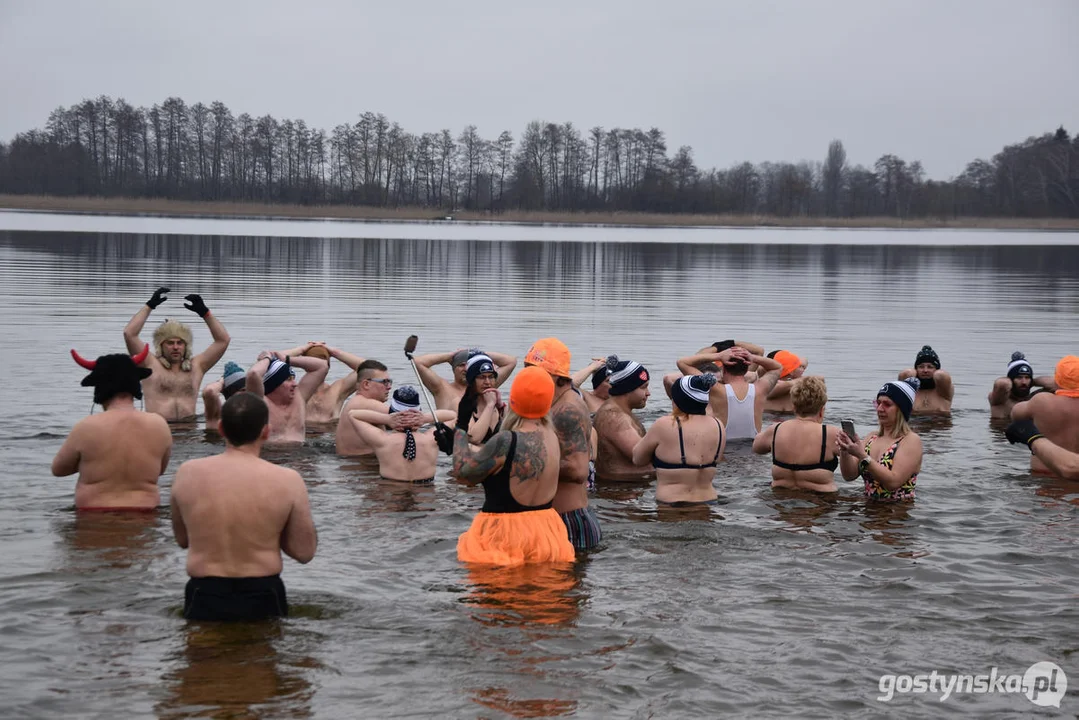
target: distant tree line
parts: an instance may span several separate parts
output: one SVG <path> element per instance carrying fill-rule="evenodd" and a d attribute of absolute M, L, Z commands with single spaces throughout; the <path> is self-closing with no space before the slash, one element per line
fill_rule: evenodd
<path fill-rule="evenodd" d="M 947 181 L 927 180 L 920 163 L 885 154 L 870 167 L 848 164 L 842 142 L 832 141 L 822 162 L 739 164 L 726 169 L 701 170 L 694 161 L 692 147 L 682 146 L 670 156 L 663 131 L 594 127 L 584 133 L 571 123 L 530 122 L 517 140 L 506 130 L 493 140 L 481 137 L 472 124 L 455 136 L 450 130 L 414 135 L 380 113 L 367 112 L 327 133 L 298 120 L 235 115 L 222 102 L 188 104 L 174 96 L 148 109 L 103 96 L 51 112 L 45 127 L 18 134 L 9 144 L 0 143 L 0 193 L 146 197 L 188 200 L 424 207 L 499 212 L 506 210 L 609 211 L 847 217 L 871 216 L 918 217 L 995 216 L 1022 217 L 1079 217 L 1079 136 L 1072 140 L 1064 128 L 1008 146 L 990 160 L 973 160 L 959 176 Z"/>

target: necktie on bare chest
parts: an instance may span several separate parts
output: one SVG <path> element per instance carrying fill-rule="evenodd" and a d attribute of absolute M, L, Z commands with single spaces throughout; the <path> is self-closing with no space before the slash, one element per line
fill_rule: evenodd
<path fill-rule="evenodd" d="M 404 449 L 402 454 L 404 458 L 410 461 L 414 461 L 416 457 L 416 444 L 412 429 L 406 429 L 405 433 L 406 436 Z"/>

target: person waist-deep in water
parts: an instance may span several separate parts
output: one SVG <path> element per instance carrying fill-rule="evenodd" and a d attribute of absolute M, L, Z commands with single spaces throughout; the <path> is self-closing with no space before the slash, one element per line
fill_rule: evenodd
<path fill-rule="evenodd" d="M 226 442 L 226 450 L 219 455 L 186 461 L 177 471 L 172 487 L 171 508 L 173 531 L 178 545 L 188 551 L 186 566 L 190 578 L 185 589 L 184 617 L 190 620 L 249 621 L 289 614 L 284 584 L 280 578 L 283 553 L 302 563 L 308 563 L 316 553 L 317 537 L 305 484 L 298 472 L 264 461 L 258 456 L 269 434 L 269 412 L 264 399 L 246 391 L 232 396 L 221 408 L 220 431 Z"/>
<path fill-rule="evenodd" d="M 509 412 L 503 429 L 480 448 L 470 446 L 467 433 L 459 424 L 454 435 L 454 475 L 467 483 L 484 485 L 485 502 L 468 530 L 459 537 L 457 547 L 458 559 L 463 562 L 509 566 L 547 562 L 573 562 L 576 552 L 568 538 L 566 526 L 551 505 L 557 490 L 559 466 L 558 440 L 547 418 L 556 387 L 549 374 L 539 367 L 526 367 L 514 379 L 510 393 Z"/>

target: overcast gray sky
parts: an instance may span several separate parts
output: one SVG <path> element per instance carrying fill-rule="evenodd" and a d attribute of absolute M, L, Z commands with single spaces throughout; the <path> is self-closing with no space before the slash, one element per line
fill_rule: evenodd
<path fill-rule="evenodd" d="M 84 1 L 0 0 L 0 139 L 6 142 L 20 131 L 43 126 L 50 110 L 105 93 L 145 107 L 174 95 L 188 102 L 222 100 L 233 112 L 296 118 L 327 130 L 368 110 L 381 112 L 413 133 L 474 125 L 490 140 L 508 128 L 516 139 L 530 120 L 573 122 L 578 128 L 657 127 L 665 132 L 670 155 L 681 144 L 691 145 L 700 168 L 725 167 L 736 162 L 823 160 L 830 140 L 842 139 L 851 162 L 869 164 L 886 152 L 921 161 L 930 177 L 943 179 L 960 173 L 968 160 L 994 155 L 1004 145 L 1063 126 L 1079 132 L 1079 0 L 715 0 L 698 2 L 625 0 L 549 0 L 349 2 L 344 0 Z"/>

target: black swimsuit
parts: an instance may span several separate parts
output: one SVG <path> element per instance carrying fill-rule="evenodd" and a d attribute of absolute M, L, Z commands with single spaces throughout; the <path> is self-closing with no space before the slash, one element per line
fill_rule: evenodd
<path fill-rule="evenodd" d="M 775 456 L 775 440 L 778 433 L 778 430 L 782 423 L 778 423 L 773 431 L 772 448 L 772 461 L 774 466 L 793 471 L 804 471 L 820 469 L 827 470 L 833 472 L 837 469 L 839 462 L 838 457 L 834 457 L 830 460 L 825 460 L 827 448 L 827 426 L 822 425 L 822 434 L 820 459 L 817 463 L 809 464 L 796 464 L 788 463 L 778 460 Z"/>
<path fill-rule="evenodd" d="M 526 506 L 519 503 L 513 496 L 510 490 L 510 478 L 517 442 L 517 432 L 511 432 L 511 442 L 502 469 L 495 474 L 482 481 L 485 493 L 485 501 L 481 509 L 482 512 L 493 513 L 511 513 L 524 512 L 551 508 L 553 501 L 537 506 Z"/>
<path fill-rule="evenodd" d="M 720 455 L 720 448 L 722 447 L 723 433 L 722 426 L 719 420 L 714 418 L 719 428 L 719 439 L 715 456 L 711 463 L 701 464 L 690 464 L 686 462 L 683 432 L 680 419 L 676 418 L 681 454 L 681 463 L 674 463 L 665 461 L 660 459 L 653 452 L 652 463 L 654 468 L 659 469 L 703 469 L 717 466 Z"/>

